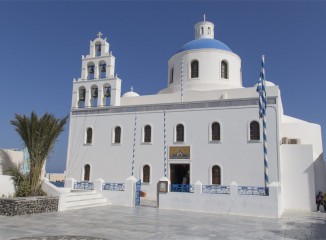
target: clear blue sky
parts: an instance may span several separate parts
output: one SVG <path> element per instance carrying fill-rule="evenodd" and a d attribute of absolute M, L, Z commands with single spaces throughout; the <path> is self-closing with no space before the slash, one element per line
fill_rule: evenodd
<path fill-rule="evenodd" d="M 72 79 L 80 77 L 81 63 L 81 55 L 89 53 L 89 41 L 94 39 L 100 30 L 108 39 L 111 49 L 116 57 L 116 72 L 122 80 L 122 93 L 128 91 L 132 85 L 139 94 L 153 94 L 165 87 L 167 80 L 167 61 L 183 44 L 193 39 L 194 35 L 193 25 L 200 20 L 205 12 L 208 21 L 215 23 L 215 38 L 225 43 L 242 58 L 243 82 L 244 86 L 251 87 L 258 81 L 261 55 L 266 54 L 266 75 L 269 80 L 280 86 L 285 114 L 322 125 L 324 140 L 326 130 L 324 105 L 326 101 L 325 88 L 326 52 L 326 1 L 183 1 L 45 1 L 34 1 L 0 2 L 0 69 L 2 110 L 0 116 L 0 148 L 15 148 L 20 149 L 24 146 L 9 122 L 16 114 L 29 114 L 34 110 L 40 115 L 47 111 L 59 117 L 69 114 L 71 103 Z M 66 130 L 60 137 L 46 167 L 49 172 L 62 172 L 65 168 L 68 133 L 68 124 Z"/>

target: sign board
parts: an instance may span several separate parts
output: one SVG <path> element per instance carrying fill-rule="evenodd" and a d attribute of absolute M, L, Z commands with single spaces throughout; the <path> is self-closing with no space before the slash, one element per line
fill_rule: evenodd
<path fill-rule="evenodd" d="M 172 159 L 190 159 L 190 146 L 180 146 L 178 147 L 170 147 L 169 150 L 169 158 Z"/>

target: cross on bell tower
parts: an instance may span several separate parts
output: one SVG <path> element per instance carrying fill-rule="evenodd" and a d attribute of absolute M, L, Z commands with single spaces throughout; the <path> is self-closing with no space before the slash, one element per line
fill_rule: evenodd
<path fill-rule="evenodd" d="M 100 32 L 97 34 L 98 38 L 102 38 L 101 37 L 103 34 Z"/>

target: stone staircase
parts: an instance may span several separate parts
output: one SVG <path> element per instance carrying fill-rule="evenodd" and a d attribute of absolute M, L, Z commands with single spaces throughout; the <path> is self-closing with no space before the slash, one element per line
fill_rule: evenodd
<path fill-rule="evenodd" d="M 70 192 L 65 194 L 65 198 L 64 209 L 62 210 L 72 210 L 85 208 L 102 206 L 109 205 L 111 205 L 110 204 L 105 197 L 104 199 L 100 194 L 95 191 L 91 190 L 73 190 Z"/>
<path fill-rule="evenodd" d="M 153 199 L 141 198 L 140 202 L 140 206 L 145 207 L 151 207 L 155 208 L 157 207 L 157 203 L 156 200 Z"/>

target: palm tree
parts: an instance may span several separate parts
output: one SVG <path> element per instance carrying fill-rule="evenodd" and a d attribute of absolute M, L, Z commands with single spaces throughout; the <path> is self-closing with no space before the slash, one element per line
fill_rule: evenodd
<path fill-rule="evenodd" d="M 32 112 L 30 117 L 23 115 L 15 114 L 15 119 L 10 121 L 13 126 L 15 126 L 15 130 L 17 131 L 25 145 L 28 151 L 30 158 L 29 166 L 30 170 L 30 173 L 26 175 L 26 179 L 29 184 L 30 190 L 30 196 L 35 196 L 40 192 L 41 184 L 41 175 L 43 166 L 47 158 L 53 149 L 57 138 L 64 129 L 63 128 L 67 121 L 68 116 L 61 119 L 55 118 L 52 114 L 46 113 L 40 118 L 33 112 Z"/>

